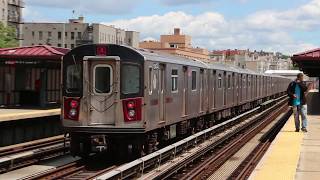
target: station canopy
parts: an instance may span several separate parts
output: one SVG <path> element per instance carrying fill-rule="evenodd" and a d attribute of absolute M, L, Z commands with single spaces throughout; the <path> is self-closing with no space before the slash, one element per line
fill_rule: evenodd
<path fill-rule="evenodd" d="M 0 61 L 3 60 L 13 60 L 20 59 L 18 60 L 27 59 L 35 59 L 54 60 L 61 60 L 61 57 L 69 51 L 71 49 L 62 48 L 58 47 L 54 47 L 46 45 L 37 45 L 35 46 L 16 47 L 14 48 L 4 48 L 0 49 Z"/>
<path fill-rule="evenodd" d="M 320 77 L 320 48 L 316 49 L 304 52 L 293 55 L 291 59 L 293 63 L 297 65 L 301 71 L 302 71 L 310 77 Z"/>

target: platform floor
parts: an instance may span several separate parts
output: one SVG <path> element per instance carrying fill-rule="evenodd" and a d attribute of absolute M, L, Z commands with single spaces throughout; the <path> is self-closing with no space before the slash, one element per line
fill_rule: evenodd
<path fill-rule="evenodd" d="M 31 118 L 44 117 L 48 116 L 59 115 L 61 112 L 60 108 L 54 109 L 41 110 L 37 109 L 2 109 L 1 107 L 0 112 L 0 122 L 7 121 L 23 119 Z"/>
<path fill-rule="evenodd" d="M 272 179 L 291 180 L 295 179 L 298 180 L 320 180 L 320 115 L 308 115 L 308 132 L 306 133 L 300 132 L 295 132 L 294 120 L 292 115 L 276 138 L 273 142 L 269 149 L 266 153 L 263 158 L 254 171 L 249 179 L 258 180 L 268 180 Z"/>

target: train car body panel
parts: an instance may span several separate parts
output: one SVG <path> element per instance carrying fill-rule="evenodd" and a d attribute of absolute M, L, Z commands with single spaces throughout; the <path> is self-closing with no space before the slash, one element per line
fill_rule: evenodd
<path fill-rule="evenodd" d="M 276 97 L 285 90 L 285 86 L 280 85 L 290 80 L 279 77 L 273 77 L 234 67 L 215 63 L 209 64 L 196 60 L 188 59 L 167 54 L 135 49 L 129 47 L 111 44 L 94 44 L 80 46 L 72 50 L 63 57 L 62 77 L 63 91 L 62 122 L 66 131 L 71 137 L 71 152 L 76 155 L 87 154 L 95 150 L 102 151 L 111 147 L 117 147 L 116 151 L 120 149 L 128 149 L 132 152 L 141 152 L 150 153 L 157 149 L 158 145 L 167 141 L 186 136 L 211 126 L 216 122 L 238 114 L 256 106 L 269 98 Z"/>

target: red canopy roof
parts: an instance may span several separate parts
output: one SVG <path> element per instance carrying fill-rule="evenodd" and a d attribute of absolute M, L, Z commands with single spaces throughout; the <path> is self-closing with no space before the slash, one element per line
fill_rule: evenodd
<path fill-rule="evenodd" d="M 300 60 L 305 60 L 309 59 L 320 60 L 320 48 L 316 48 L 318 49 L 315 49 L 307 51 L 293 55 L 293 58 L 295 61 Z"/>
<path fill-rule="evenodd" d="M 28 59 L 32 58 L 37 59 L 45 59 L 56 60 L 60 60 L 62 56 L 66 54 L 70 49 L 62 48 L 58 47 L 54 47 L 46 45 L 37 45 L 35 46 L 18 47 L 14 48 L 6 48 L 0 49 L 0 60 L 3 59 L 13 59 L 11 58 L 20 59 Z"/>
<path fill-rule="evenodd" d="M 318 49 L 315 49 L 307 51 L 293 55 L 292 59 L 293 63 L 297 64 L 300 70 L 305 71 L 303 72 L 309 75 L 309 76 L 318 77 L 320 76 L 320 48 L 316 48 Z"/>

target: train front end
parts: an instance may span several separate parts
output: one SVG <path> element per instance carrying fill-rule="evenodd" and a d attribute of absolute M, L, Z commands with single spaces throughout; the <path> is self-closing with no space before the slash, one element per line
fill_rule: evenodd
<path fill-rule="evenodd" d="M 138 151 L 141 146 L 141 140 L 144 133 L 143 106 L 143 71 L 144 57 L 133 49 L 123 46 L 107 44 L 78 46 L 63 57 L 62 74 L 63 79 L 62 86 L 63 103 L 62 106 L 62 120 L 65 131 L 71 137 L 71 152 L 73 155 L 86 156 L 93 152 L 110 151 L 115 151 L 118 155 L 121 150 L 126 151 Z"/>

